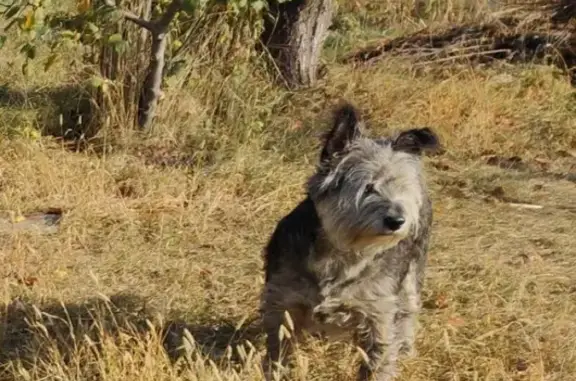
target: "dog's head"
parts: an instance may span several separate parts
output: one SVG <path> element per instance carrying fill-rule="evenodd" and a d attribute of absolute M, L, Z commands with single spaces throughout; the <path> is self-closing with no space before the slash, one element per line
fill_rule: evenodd
<path fill-rule="evenodd" d="M 325 137 L 317 170 L 308 183 L 308 194 L 314 202 L 324 230 L 330 239 L 339 246 L 346 249 L 361 250 L 370 247 L 384 248 L 394 246 L 411 231 L 418 228 L 419 216 L 425 194 L 420 159 L 424 151 L 438 149 L 439 143 L 436 134 L 428 128 L 416 128 L 401 132 L 393 136 L 372 139 L 364 135 L 362 122 L 358 112 L 351 104 L 345 104 L 336 109 L 332 126 Z"/>

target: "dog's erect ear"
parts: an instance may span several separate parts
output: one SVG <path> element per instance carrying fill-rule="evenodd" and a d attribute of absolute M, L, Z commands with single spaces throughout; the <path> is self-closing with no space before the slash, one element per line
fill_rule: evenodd
<path fill-rule="evenodd" d="M 434 151 L 439 148 L 439 140 L 436 134 L 428 127 L 420 128 L 407 130 L 402 132 L 393 140 L 392 144 L 393 150 L 402 151 L 414 154 L 421 154 L 423 150 Z"/>
<path fill-rule="evenodd" d="M 345 103 L 335 109 L 333 116 L 333 123 L 331 128 L 325 136 L 324 139 L 324 146 L 321 152 L 320 158 L 321 162 L 329 159 L 334 155 L 344 150 L 346 146 L 356 139 L 361 136 L 361 124 L 360 115 L 357 109 L 349 103 Z"/>

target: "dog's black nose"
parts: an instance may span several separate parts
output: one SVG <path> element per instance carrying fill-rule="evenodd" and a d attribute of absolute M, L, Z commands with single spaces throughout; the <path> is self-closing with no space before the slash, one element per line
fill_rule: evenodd
<path fill-rule="evenodd" d="M 399 216 L 388 216 L 384 218 L 384 223 L 385 227 L 392 231 L 396 231 L 405 223 L 405 219 L 403 217 Z"/>

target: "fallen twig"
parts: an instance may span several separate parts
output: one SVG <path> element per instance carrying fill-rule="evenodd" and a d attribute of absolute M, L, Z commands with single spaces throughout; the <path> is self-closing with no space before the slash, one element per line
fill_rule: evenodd
<path fill-rule="evenodd" d="M 538 210 L 543 208 L 543 206 L 541 205 L 532 204 L 516 203 L 508 203 L 506 204 L 512 207 L 526 209 L 531 209 Z"/>

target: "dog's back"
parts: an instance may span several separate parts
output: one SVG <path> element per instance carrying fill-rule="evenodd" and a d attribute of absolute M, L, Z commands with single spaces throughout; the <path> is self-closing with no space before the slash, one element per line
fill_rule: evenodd
<path fill-rule="evenodd" d="M 304 276 L 312 276 L 306 267 L 306 263 L 317 236 L 320 226 L 320 222 L 312 201 L 308 197 L 288 214 L 280 220 L 269 240 L 264 252 L 264 257 L 265 281 L 268 282 L 272 274 L 282 271 L 282 267 L 288 267 L 293 271 L 300 273 Z"/>

